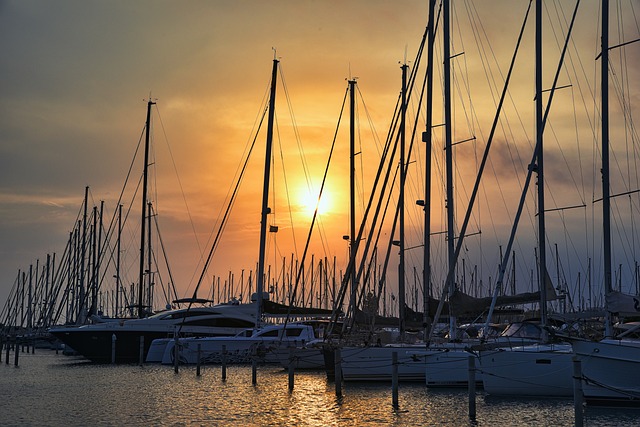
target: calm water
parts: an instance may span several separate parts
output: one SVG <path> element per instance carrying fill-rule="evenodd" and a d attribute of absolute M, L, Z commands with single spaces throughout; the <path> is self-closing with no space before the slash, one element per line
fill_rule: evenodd
<path fill-rule="evenodd" d="M 568 400 L 541 400 L 495 399 L 478 392 L 476 424 L 468 420 L 468 403 L 466 391 L 432 391 L 420 384 L 399 386 L 399 409 L 392 408 L 391 385 L 344 384 L 342 400 L 336 399 L 334 384 L 327 381 L 323 373 L 296 373 L 294 391 L 288 392 L 288 373 L 275 367 L 259 367 L 257 375 L 257 386 L 251 385 L 251 367 L 238 366 L 228 368 L 226 383 L 222 381 L 220 366 L 203 366 L 201 376 L 197 378 L 195 367 L 182 367 L 177 375 L 171 366 L 145 365 L 112 366 L 91 364 L 80 358 L 67 357 L 49 350 L 37 350 L 35 354 L 20 353 L 19 368 L 14 367 L 13 353 L 7 366 L 3 352 L 0 373 L 1 426 L 214 426 L 235 425 L 258 426 L 375 426 L 383 425 L 404 426 L 568 426 L 573 425 L 573 402 Z M 585 426 L 640 426 L 640 410 L 598 409 L 587 408 Z"/>

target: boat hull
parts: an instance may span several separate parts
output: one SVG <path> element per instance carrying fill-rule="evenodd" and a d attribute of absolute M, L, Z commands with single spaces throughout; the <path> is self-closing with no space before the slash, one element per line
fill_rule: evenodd
<path fill-rule="evenodd" d="M 274 352 L 281 350 L 288 351 L 289 347 L 303 346 L 305 343 L 316 339 L 313 326 L 290 324 L 269 326 L 257 331 L 251 336 L 212 337 L 189 338 L 177 340 L 162 340 L 156 344 L 165 347 L 162 359 L 163 364 L 175 364 L 176 350 L 177 345 L 178 361 L 182 364 L 219 364 L 223 363 L 234 364 L 244 364 L 251 363 L 256 359 L 262 363 L 280 363 Z"/>
<path fill-rule="evenodd" d="M 559 345 L 538 345 L 490 350 L 480 352 L 480 366 L 482 373 L 484 390 L 491 395 L 508 396 L 561 397 L 573 397 L 573 366 L 571 346 L 567 344 Z"/>
<path fill-rule="evenodd" d="M 599 406 L 640 406 L 640 342 L 633 340 L 624 340 L 606 339 L 599 342 L 581 341 L 572 342 L 573 350 L 577 359 L 581 362 L 582 378 L 582 388 L 585 401 L 588 405 Z"/>
<path fill-rule="evenodd" d="M 431 348 L 426 350 L 424 354 L 426 369 L 426 384 L 428 387 L 447 388 L 468 387 L 469 381 L 469 357 L 477 357 L 461 348 L 454 348 L 443 347 L 441 348 Z M 483 387 L 481 371 L 478 368 L 479 362 L 476 361 L 475 383 L 477 387 Z"/>
<path fill-rule="evenodd" d="M 342 377 L 344 381 L 391 381 L 393 373 L 392 354 L 397 351 L 398 363 L 398 381 L 425 381 L 426 364 L 424 358 L 411 354 L 412 350 L 419 350 L 418 346 L 387 346 L 383 347 L 341 347 L 341 359 Z"/>
<path fill-rule="evenodd" d="M 283 368 L 288 369 L 290 364 L 293 363 L 293 368 L 296 370 L 325 370 L 325 361 L 323 351 L 321 347 L 304 346 L 306 347 L 298 347 L 280 348 L 273 351 L 274 356 Z"/>
<path fill-rule="evenodd" d="M 91 361 L 97 363 L 133 363 L 140 362 L 142 353 L 142 361 L 146 355 L 153 340 L 167 336 L 168 331 L 149 331 L 114 329 L 110 330 L 102 330 L 71 328 L 67 331 L 56 329 L 51 333 L 65 343 L 64 344 Z"/>

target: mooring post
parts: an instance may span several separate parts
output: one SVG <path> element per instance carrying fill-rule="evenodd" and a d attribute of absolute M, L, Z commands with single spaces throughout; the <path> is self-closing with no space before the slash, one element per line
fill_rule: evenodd
<path fill-rule="evenodd" d="M 222 381 L 226 381 L 227 375 L 227 365 L 226 356 L 227 354 L 226 349 L 226 345 L 222 345 Z"/>
<path fill-rule="evenodd" d="M 398 352 L 393 350 L 392 355 L 392 404 L 394 408 L 398 408 L 399 404 L 398 387 L 399 380 L 398 375 Z"/>
<path fill-rule="evenodd" d="M 9 362 L 9 358 L 10 346 L 9 339 L 7 339 L 6 348 L 5 347 L 6 355 L 6 363 L 8 366 Z"/>
<path fill-rule="evenodd" d="M 113 333 L 111 338 L 112 342 L 111 349 L 111 363 L 114 364 L 115 364 L 116 358 L 116 342 L 117 338 L 115 334 L 116 333 Z"/>
<path fill-rule="evenodd" d="M 257 382 L 257 353 L 256 348 L 253 348 L 252 353 L 252 385 L 256 386 Z"/>
<path fill-rule="evenodd" d="M 16 338 L 16 344 L 14 354 L 14 366 L 18 367 L 18 363 L 19 357 L 20 349 L 17 342 L 17 336 Z"/>
<path fill-rule="evenodd" d="M 199 376 L 201 375 L 201 343 L 198 343 L 197 346 L 197 358 L 196 371 L 196 375 Z"/>
<path fill-rule="evenodd" d="M 178 336 L 176 333 L 174 336 L 174 372 L 177 374 L 179 371 L 179 341 Z"/>
<path fill-rule="evenodd" d="M 289 347 L 289 362 L 288 366 L 289 392 L 293 391 L 294 387 L 294 347 Z"/>
<path fill-rule="evenodd" d="M 337 397 L 340 398 L 342 397 L 342 381 L 341 358 L 341 352 L 340 348 L 336 348 L 334 353 L 335 361 L 335 392 Z"/>
<path fill-rule="evenodd" d="M 468 359 L 468 387 L 469 409 L 469 416 L 470 420 L 475 421 L 476 419 L 476 377 L 475 356 L 469 354 Z"/>
<path fill-rule="evenodd" d="M 139 365 L 142 366 L 144 362 L 144 336 L 142 335 L 140 336 L 139 351 Z"/>
<path fill-rule="evenodd" d="M 583 400 L 582 379 L 581 362 L 574 355 L 573 360 L 573 375 L 574 397 L 574 402 L 575 424 L 576 427 L 583 427 Z"/>

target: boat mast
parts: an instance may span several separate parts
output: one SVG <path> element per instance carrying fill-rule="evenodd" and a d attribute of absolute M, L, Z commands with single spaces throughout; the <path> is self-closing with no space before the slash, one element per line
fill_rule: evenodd
<path fill-rule="evenodd" d="M 267 221 L 270 210 L 268 206 L 268 199 L 270 176 L 270 169 L 272 152 L 273 130 L 274 125 L 275 103 L 278 60 L 274 57 L 272 72 L 267 133 L 263 188 L 261 216 L 260 243 L 257 278 L 256 282 L 257 306 L 256 327 L 260 326 L 263 307 L 264 277 L 265 255 L 267 228 Z"/>
<path fill-rule="evenodd" d="M 119 203 L 118 210 L 118 235 L 117 244 L 116 267 L 116 282 L 115 305 L 115 310 L 114 317 L 119 317 L 119 297 L 121 286 L 120 278 L 121 250 L 122 223 L 122 209 L 123 205 Z"/>
<path fill-rule="evenodd" d="M 143 296 L 144 290 L 145 240 L 145 233 L 146 223 L 145 218 L 147 207 L 147 192 L 148 174 L 149 156 L 150 134 L 151 108 L 155 103 L 149 98 L 147 108 L 145 140 L 145 148 L 143 174 L 143 191 L 141 205 L 141 219 L 140 250 L 139 273 L 138 296 L 138 318 L 144 318 Z"/>
<path fill-rule="evenodd" d="M 153 289 L 154 285 L 153 281 L 152 264 L 152 242 L 151 238 L 152 228 L 152 203 L 148 201 L 147 206 L 147 241 L 148 245 L 147 256 L 147 267 L 146 271 L 147 275 L 147 303 L 146 305 L 150 311 L 152 310 L 153 300 Z"/>
<path fill-rule="evenodd" d="M 408 67 L 405 62 L 401 67 L 402 73 L 402 99 L 400 132 L 400 185 L 399 204 L 400 208 L 399 217 L 400 236 L 399 243 L 399 277 L 398 290 L 399 312 L 399 329 L 400 337 L 404 340 L 405 326 L 405 307 L 406 303 L 405 298 L 405 256 L 404 252 L 405 248 L 405 242 L 404 229 L 405 225 L 404 204 L 404 195 L 406 176 L 406 166 L 408 162 L 405 160 L 406 154 L 406 136 L 405 125 L 407 105 L 407 73 Z"/>
<path fill-rule="evenodd" d="M 103 224 L 104 204 L 104 200 L 101 200 L 100 204 L 99 219 L 98 225 L 97 248 L 97 263 L 95 267 L 96 271 L 95 278 L 96 293 L 100 284 L 100 266 L 102 259 L 102 236 Z M 97 311 L 99 307 L 100 303 L 98 300 L 98 305 L 95 306 Z"/>
<path fill-rule="evenodd" d="M 536 19 L 535 54 L 536 59 L 535 80 L 536 101 L 535 105 L 536 131 L 537 138 L 536 145 L 538 149 L 537 156 L 537 172 L 538 180 L 537 184 L 538 208 L 538 233 L 539 255 L 539 288 L 541 301 L 540 302 L 540 321 L 544 327 L 547 323 L 547 310 L 546 303 L 547 299 L 546 290 L 546 280 L 547 274 L 546 263 L 545 217 L 543 160 L 544 156 L 543 143 L 543 119 L 542 96 L 542 0 L 536 0 Z"/>
<path fill-rule="evenodd" d="M 98 297 L 97 286 L 97 241 L 97 227 L 98 229 L 97 220 L 97 206 L 94 206 L 92 215 L 93 221 L 91 229 L 91 277 L 89 282 L 90 286 L 91 303 L 89 307 L 89 315 L 94 315 L 97 311 L 97 301 Z"/>
<path fill-rule="evenodd" d="M 444 104 L 445 126 L 446 195 L 448 266 L 450 272 L 453 271 L 455 262 L 454 231 L 454 207 L 453 184 L 452 122 L 451 89 L 451 70 L 450 65 L 451 61 L 450 44 L 450 0 L 443 1 L 443 24 L 444 50 L 443 54 L 444 58 Z M 450 309 L 449 318 L 449 333 L 452 340 L 456 340 L 456 319 Z M 455 288 L 455 281 L 452 274 L 448 274 L 446 286 L 448 290 L 449 296 L 453 295 Z"/>
<path fill-rule="evenodd" d="M 426 114 L 426 128 L 422 138 L 426 145 L 425 152 L 425 199 L 423 204 L 424 208 L 424 242 L 423 265 L 423 299 L 424 311 L 423 315 L 424 333 L 424 337 L 427 338 L 427 328 L 429 316 L 429 305 L 431 277 L 430 255 L 431 213 L 431 177 L 432 129 L 433 119 L 432 109 L 433 89 L 433 55 L 435 31 L 435 6 L 436 0 L 429 0 L 429 9 L 427 58 L 427 71 L 426 106 L 425 110 Z"/>
<path fill-rule="evenodd" d="M 85 187 L 84 208 L 82 226 L 82 231 L 81 256 L 79 265 L 80 267 L 79 288 L 78 303 L 78 311 L 76 319 L 76 323 L 79 324 L 84 323 L 85 319 L 84 313 L 85 301 L 85 288 L 84 284 L 85 278 L 85 265 L 86 251 L 87 217 L 88 194 L 89 188 L 88 186 Z"/>
<path fill-rule="evenodd" d="M 608 34 L 609 30 L 608 26 L 609 22 L 609 0 L 602 0 L 602 23 L 601 46 L 601 81 L 602 149 L 602 163 L 601 167 L 602 179 L 603 219 L 604 282 L 605 296 L 612 292 L 612 272 L 611 249 L 610 214 L 610 198 L 609 145 L 609 120 L 608 85 L 608 59 L 609 41 Z M 605 337 L 612 337 L 612 323 L 610 311 L 605 310 L 606 315 L 605 328 Z"/>
<path fill-rule="evenodd" d="M 350 167 L 349 171 L 350 183 L 350 227 L 349 250 L 350 281 L 351 285 L 350 306 L 353 311 L 353 316 L 355 319 L 356 301 L 356 269 L 355 265 L 357 244 L 356 246 L 355 204 L 355 115 L 355 87 L 357 82 L 354 77 L 348 81 L 350 96 Z"/>

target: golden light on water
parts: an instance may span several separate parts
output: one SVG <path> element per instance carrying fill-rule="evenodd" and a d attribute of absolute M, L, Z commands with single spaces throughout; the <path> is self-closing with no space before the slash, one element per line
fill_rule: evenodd
<path fill-rule="evenodd" d="M 467 413 L 468 390 L 446 390 L 426 389 L 423 383 L 401 383 L 399 390 L 399 407 L 393 407 L 391 383 L 344 383 L 340 399 L 335 395 L 335 382 L 328 380 L 324 371 L 296 371 L 294 389 L 289 391 L 287 371 L 275 366 L 259 366 L 254 386 L 250 365 L 233 365 L 228 367 L 226 380 L 222 380 L 221 367 L 216 365 L 204 365 L 198 377 L 194 366 L 181 366 L 177 374 L 171 365 L 94 365 L 74 357 L 69 358 L 49 351 L 39 351 L 34 354 L 26 353 L 20 357 L 20 369 L 7 366 L 0 376 L 0 387 L 7 392 L 6 419 L 19 420 L 22 425 L 87 425 L 97 423 L 103 425 L 147 425 L 170 426 L 177 425 L 258 426 L 361 426 L 470 425 Z M 573 425 L 573 404 L 570 400 L 536 399 L 520 400 L 490 399 L 478 390 L 477 407 L 477 425 Z M 618 410 L 591 415 L 592 425 L 633 425 L 634 418 Z"/>

